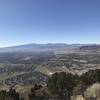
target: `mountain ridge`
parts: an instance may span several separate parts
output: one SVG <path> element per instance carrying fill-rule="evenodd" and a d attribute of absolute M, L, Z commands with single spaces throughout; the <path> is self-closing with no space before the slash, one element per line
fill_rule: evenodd
<path fill-rule="evenodd" d="M 5 52 L 45 52 L 60 51 L 67 51 L 65 52 L 70 51 L 75 51 L 77 49 L 80 51 L 90 50 L 93 49 L 100 48 L 100 44 L 73 44 L 59 43 L 54 43 L 40 44 L 32 43 L 30 44 L 26 44 L 22 45 L 12 46 L 0 48 L 0 53 Z"/>
<path fill-rule="evenodd" d="M 36 51 L 53 51 L 59 49 L 63 49 L 72 48 L 76 48 L 82 45 L 80 44 L 71 44 L 57 43 L 52 43 L 44 44 L 40 44 L 30 43 L 32 44 L 28 44 L 16 46 L 12 46 L 0 48 L 0 52 L 22 52 L 20 51 L 24 52 L 27 51 L 27 52 L 31 51 L 29 52 Z"/>

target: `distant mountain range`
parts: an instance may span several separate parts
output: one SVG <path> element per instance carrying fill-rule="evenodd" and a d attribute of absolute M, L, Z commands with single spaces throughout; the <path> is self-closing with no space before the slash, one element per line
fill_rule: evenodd
<path fill-rule="evenodd" d="M 88 50 L 86 51 L 90 50 L 95 51 L 96 50 L 100 50 L 100 45 L 96 45 L 92 44 L 91 45 L 85 44 L 68 44 L 58 43 L 50 44 L 52 43 L 46 44 L 33 44 L 35 43 L 31 44 L 17 46 L 14 46 L 10 47 L 0 48 L 0 52 L 55 52 L 53 51 L 62 53 L 66 52 L 65 53 L 71 52 L 72 53 L 78 51 L 76 50 L 80 51 L 84 51 Z"/>
<path fill-rule="evenodd" d="M 100 45 L 89 45 L 85 46 L 82 46 L 78 49 L 82 52 L 86 52 L 93 53 L 100 53 Z"/>
<path fill-rule="evenodd" d="M 72 45 L 68 44 L 28 44 L 26 45 L 14 46 L 10 47 L 0 48 L 0 52 L 35 52 L 48 51 L 54 51 L 67 49 L 72 48 L 76 48 L 82 45 L 78 44 L 70 44 Z"/>

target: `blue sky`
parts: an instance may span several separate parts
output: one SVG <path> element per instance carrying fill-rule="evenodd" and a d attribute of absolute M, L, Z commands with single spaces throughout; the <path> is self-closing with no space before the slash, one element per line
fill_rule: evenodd
<path fill-rule="evenodd" d="M 100 0 L 0 0 L 0 47 L 4 47 L 7 46 L 24 44 L 31 43 L 100 43 Z"/>

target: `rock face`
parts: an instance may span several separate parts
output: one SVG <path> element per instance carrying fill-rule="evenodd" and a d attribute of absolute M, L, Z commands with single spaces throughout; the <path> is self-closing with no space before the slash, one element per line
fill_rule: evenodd
<path fill-rule="evenodd" d="M 93 84 L 92 86 L 88 87 L 84 93 L 84 97 L 81 95 L 79 95 L 77 94 L 71 97 L 71 100 L 100 100 L 100 84 L 98 83 Z"/>
<path fill-rule="evenodd" d="M 89 99 L 92 98 L 96 100 L 100 100 L 100 84 L 98 83 L 96 83 L 94 84 L 87 89 L 84 93 L 85 98 Z"/>
<path fill-rule="evenodd" d="M 72 95 L 71 100 L 87 100 L 81 95 L 75 95 L 77 96 L 73 96 Z"/>

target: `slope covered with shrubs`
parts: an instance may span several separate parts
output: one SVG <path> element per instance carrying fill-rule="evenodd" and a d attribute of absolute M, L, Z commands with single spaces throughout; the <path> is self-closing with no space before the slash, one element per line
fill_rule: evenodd
<path fill-rule="evenodd" d="M 82 99 L 85 100 L 97 100 L 100 96 L 100 69 L 96 69 L 98 70 L 91 70 L 85 73 L 80 76 L 71 74 L 72 73 L 68 73 L 66 74 L 65 72 L 61 72 L 53 74 L 48 80 L 47 84 L 44 86 L 39 85 L 35 84 L 33 88 L 31 89 L 30 93 L 26 94 L 28 95 L 28 99 L 24 98 L 25 97 L 21 98 L 20 94 L 13 89 L 11 88 L 8 92 L 6 91 L 1 91 L 0 94 L 0 100 L 71 100 L 72 96 L 73 99 L 72 100 L 78 100 L 79 99 L 74 99 L 79 95 L 79 97 L 76 98 L 84 98 Z"/>

